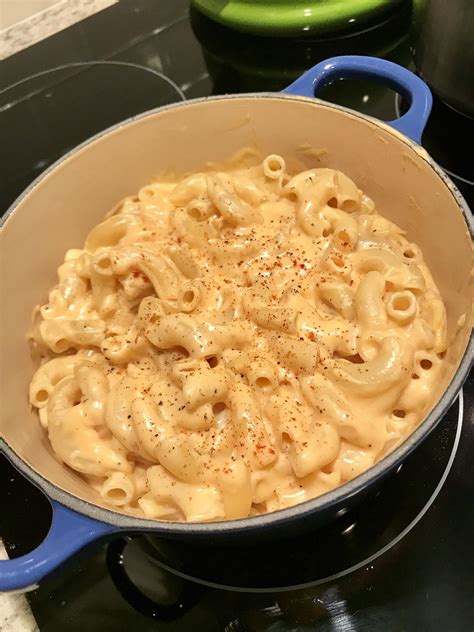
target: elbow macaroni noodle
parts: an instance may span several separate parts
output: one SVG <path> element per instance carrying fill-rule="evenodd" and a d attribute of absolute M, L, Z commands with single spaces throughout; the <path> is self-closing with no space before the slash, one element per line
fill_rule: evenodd
<path fill-rule="evenodd" d="M 59 281 L 40 310 L 31 336 L 44 357 L 31 382 L 30 397 L 60 461 L 85 476 L 107 504 L 134 515 L 166 520 L 209 521 L 239 518 L 287 507 L 322 494 L 360 474 L 404 440 L 422 420 L 432 402 L 433 384 L 440 379 L 446 345 L 445 308 L 418 246 L 408 243 L 401 229 L 377 213 L 374 203 L 344 174 L 333 169 L 317 168 L 290 175 L 281 156 L 271 155 L 252 167 L 236 163 L 226 171 L 208 171 L 191 175 L 175 183 L 160 180 L 140 189 L 138 196 L 125 199 L 88 235 L 83 249 L 69 250 L 58 272 Z"/>

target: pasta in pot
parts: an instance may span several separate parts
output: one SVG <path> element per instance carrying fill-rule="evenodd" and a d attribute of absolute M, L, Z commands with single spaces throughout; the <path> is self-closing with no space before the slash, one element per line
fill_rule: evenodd
<path fill-rule="evenodd" d="M 446 320 L 444 305 L 418 246 L 407 241 L 402 230 L 378 214 L 375 204 L 344 174 L 331 168 L 289 174 L 283 157 L 272 154 L 253 166 L 235 163 L 225 171 L 207 171 L 189 175 L 174 183 L 158 180 L 116 206 L 88 235 L 83 249 L 70 250 L 58 270 L 59 281 L 40 310 L 32 336 L 44 359 L 31 380 L 30 399 L 60 461 L 81 474 L 95 487 L 106 505 L 132 515 L 165 520 L 210 521 L 240 518 L 287 507 L 324 493 L 362 473 L 402 441 L 420 423 L 433 401 L 433 386 L 445 368 Z"/>

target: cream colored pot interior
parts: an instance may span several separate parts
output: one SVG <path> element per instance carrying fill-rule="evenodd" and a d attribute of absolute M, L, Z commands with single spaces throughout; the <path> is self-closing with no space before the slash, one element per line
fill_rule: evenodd
<path fill-rule="evenodd" d="M 445 390 L 463 355 L 470 333 L 471 305 L 471 242 L 467 227 L 452 191 L 426 160 L 426 155 L 388 128 L 316 101 L 295 98 L 265 96 L 221 99 L 189 103 L 147 116 L 103 136 L 72 155 L 44 177 L 22 200 L 4 226 L 0 237 L 3 261 L 1 294 L 2 306 L 1 380 L 2 432 L 8 444 L 39 473 L 57 485 L 84 499 L 101 504 L 81 478 L 57 462 L 35 414 L 30 411 L 27 395 L 33 368 L 25 338 L 33 306 L 46 300 L 48 290 L 56 281 L 56 269 L 68 248 L 81 246 L 87 233 L 120 198 L 130 194 L 169 166 L 181 171 L 200 168 L 205 162 L 222 160 L 243 147 L 248 146 L 298 160 L 301 166 L 330 166 L 346 172 L 375 202 L 381 212 L 407 230 L 409 238 L 421 245 L 447 307 L 452 344 L 449 354 L 451 368 L 440 388 L 439 396 Z"/>

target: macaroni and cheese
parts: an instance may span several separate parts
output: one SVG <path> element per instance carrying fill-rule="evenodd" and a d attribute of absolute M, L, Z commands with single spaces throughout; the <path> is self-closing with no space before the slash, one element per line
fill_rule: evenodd
<path fill-rule="evenodd" d="M 58 285 L 50 292 L 48 302 L 37 310 L 32 338 L 44 357 L 31 382 L 30 397 L 58 459 L 84 476 L 107 504 L 136 516 L 167 520 L 210 521 L 239 518 L 285 508 L 324 493 L 364 472 L 406 438 L 433 405 L 433 384 L 440 378 L 447 341 L 444 305 L 418 246 L 407 241 L 403 230 L 379 214 L 373 203 L 348 176 L 331 168 L 315 168 L 292 175 L 280 155 L 270 155 L 254 166 L 235 163 L 224 171 L 207 169 L 172 182 L 166 177 L 142 188 L 136 197 L 125 198 L 88 235 L 83 248 L 68 251 L 58 271 Z"/>

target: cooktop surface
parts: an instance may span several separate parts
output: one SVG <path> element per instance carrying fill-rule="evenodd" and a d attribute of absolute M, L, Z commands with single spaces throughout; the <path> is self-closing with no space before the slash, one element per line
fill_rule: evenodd
<path fill-rule="evenodd" d="M 474 552 L 472 543 L 474 472 L 470 451 L 473 444 L 474 376 L 472 372 L 461 394 L 430 437 L 384 484 L 355 509 L 324 528 L 300 537 L 247 548 L 179 545 L 148 536 L 123 537 L 90 548 L 26 596 L 41 631 L 124 630 L 284 631 L 435 630 L 465 631 L 472 629 L 474 613 L 471 596 Z M 410 51 L 410 3 L 378 19 L 349 23 L 343 32 L 317 40 L 309 38 L 274 39 L 238 34 L 190 10 L 186 1 L 158 2 L 151 0 L 125 0 L 5 60 L 0 75 L 0 111 L 2 180 L 0 184 L 0 209 L 3 214 L 19 193 L 53 161 L 93 134 L 132 115 L 176 101 L 215 94 L 282 89 L 306 69 L 324 58 L 339 54 L 379 55 L 413 69 Z M 11 557 L 21 555 L 37 546 L 48 530 L 51 512 L 48 501 L 0 455 L 1 502 L 0 533 Z M 423 138 L 423 145 L 452 177 L 472 206 L 474 185 L 469 167 L 474 137 L 473 121 L 453 111 L 435 97 L 433 112 Z M 345 81 L 326 88 L 321 97 L 388 121 L 405 108 L 399 96 L 387 88 L 364 81 Z"/>

